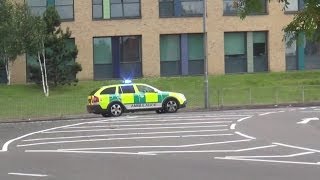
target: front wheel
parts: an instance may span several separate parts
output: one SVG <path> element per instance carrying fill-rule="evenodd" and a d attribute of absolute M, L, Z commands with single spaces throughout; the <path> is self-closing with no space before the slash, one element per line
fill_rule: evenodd
<path fill-rule="evenodd" d="M 164 111 L 167 113 L 173 113 L 177 112 L 178 108 L 178 104 L 177 100 L 173 99 L 170 99 L 166 101 L 164 105 Z"/>
<path fill-rule="evenodd" d="M 109 115 L 115 117 L 121 116 L 123 112 L 123 108 L 121 104 L 119 103 L 114 103 L 112 104 L 111 104 L 108 111 L 109 111 Z"/>

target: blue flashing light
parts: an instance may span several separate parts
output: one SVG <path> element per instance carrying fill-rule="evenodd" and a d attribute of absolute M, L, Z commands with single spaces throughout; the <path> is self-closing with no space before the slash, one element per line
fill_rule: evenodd
<path fill-rule="evenodd" d="M 132 82 L 132 80 L 129 80 L 127 79 L 122 82 L 125 84 L 131 84 Z"/>

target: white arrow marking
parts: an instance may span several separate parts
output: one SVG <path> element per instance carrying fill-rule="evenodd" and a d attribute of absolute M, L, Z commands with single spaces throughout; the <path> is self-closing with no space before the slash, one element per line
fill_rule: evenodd
<path fill-rule="evenodd" d="M 311 118 L 306 118 L 302 119 L 302 121 L 296 123 L 299 124 L 306 124 L 311 121 L 315 120 L 319 120 L 319 118 L 315 117 Z"/>
<path fill-rule="evenodd" d="M 10 175 L 24 176 L 37 177 L 46 177 L 49 175 L 39 174 L 33 174 L 19 173 L 7 173 Z"/>

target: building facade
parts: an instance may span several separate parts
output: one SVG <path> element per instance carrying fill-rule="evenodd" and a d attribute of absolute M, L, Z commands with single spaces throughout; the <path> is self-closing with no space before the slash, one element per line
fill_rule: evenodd
<path fill-rule="evenodd" d="M 77 75 L 80 80 L 101 80 L 117 78 L 128 78 L 191 75 L 200 75 L 204 73 L 203 28 L 203 0 L 197 0 L 25 0 L 35 14 L 41 14 L 48 5 L 54 5 L 60 14 L 63 28 L 69 27 L 73 34 L 74 41 L 78 47 L 79 53 L 76 60 L 82 65 L 83 70 Z M 275 1 L 262 0 L 264 9 L 260 12 L 250 14 L 246 19 L 242 20 L 238 17 L 232 4 L 234 0 L 207 0 L 207 19 L 206 23 L 207 35 L 207 46 L 208 74 L 217 74 L 263 72 L 279 72 L 289 70 L 320 69 L 320 47 L 318 43 L 309 42 L 293 43 L 289 48 L 283 40 L 283 27 L 293 19 L 293 14 L 303 7 L 302 0 L 292 0 L 286 11 L 282 11 L 283 5 Z M 22 56 L 13 64 L 12 81 L 18 83 L 25 83 L 27 78 L 27 56 Z"/>

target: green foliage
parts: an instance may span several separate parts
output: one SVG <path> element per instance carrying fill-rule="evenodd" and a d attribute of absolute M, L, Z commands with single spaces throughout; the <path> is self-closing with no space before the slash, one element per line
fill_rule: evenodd
<path fill-rule="evenodd" d="M 81 65 L 75 61 L 78 53 L 78 49 L 74 43 L 68 43 L 71 39 L 71 32 L 68 27 L 64 32 L 60 26 L 60 18 L 57 12 L 53 7 L 49 7 L 45 12 L 43 18 L 44 23 L 45 21 L 45 29 L 43 37 L 40 37 L 39 40 L 43 40 L 45 49 L 46 63 L 48 83 L 54 86 L 68 84 L 77 83 L 76 74 L 82 70 Z M 33 65 L 29 66 L 30 74 L 30 78 L 32 82 L 39 83 L 42 81 L 39 66 Z M 38 26 L 38 30 L 42 30 L 43 26 L 41 24 Z M 38 51 L 30 54 L 35 56 Z M 35 43 L 37 44 L 41 41 Z M 29 49 L 32 51 L 32 48 Z M 43 58 L 40 60 L 43 61 Z"/>
<path fill-rule="evenodd" d="M 288 24 L 288 25 L 282 29 L 285 33 L 284 39 L 288 40 L 288 44 L 291 44 L 295 40 L 299 40 L 299 34 L 304 33 L 308 40 L 320 41 L 320 4 L 319 0 L 304 0 L 305 7 L 294 15 L 293 21 Z M 233 0 L 237 6 L 239 10 L 239 15 L 241 19 L 247 18 L 246 16 L 262 7 L 261 5 L 261 1 L 255 0 Z M 283 4 L 283 11 L 289 4 L 288 0 L 275 0 Z"/>

